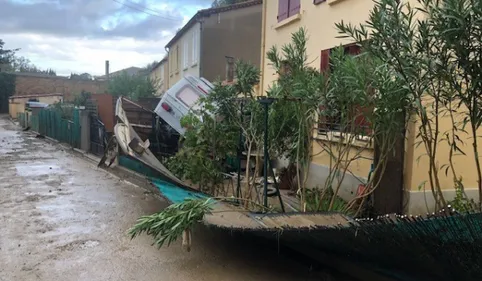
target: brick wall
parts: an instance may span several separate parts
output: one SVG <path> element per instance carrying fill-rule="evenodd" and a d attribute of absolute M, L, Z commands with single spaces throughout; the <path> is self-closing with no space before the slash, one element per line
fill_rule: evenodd
<path fill-rule="evenodd" d="M 94 94 L 105 93 L 107 89 L 107 81 L 95 81 L 73 80 L 63 77 L 42 77 L 20 74 L 16 74 L 16 86 L 15 95 L 26 95 L 43 94 L 60 93 L 64 94 L 64 98 L 67 102 L 73 100 L 75 95 L 79 94 L 83 90 L 90 92 Z"/>
<path fill-rule="evenodd" d="M 92 96 L 90 100 L 93 100 L 97 106 L 97 113 L 100 119 L 104 124 L 107 132 L 112 133 L 115 123 L 115 106 L 116 98 L 110 94 L 104 93 L 106 94 L 97 94 Z"/>

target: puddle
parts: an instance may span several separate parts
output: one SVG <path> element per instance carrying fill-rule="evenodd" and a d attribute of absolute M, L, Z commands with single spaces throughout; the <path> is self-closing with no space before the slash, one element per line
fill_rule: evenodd
<path fill-rule="evenodd" d="M 4 154 L 11 153 L 15 152 L 23 148 L 23 139 L 19 136 L 17 132 L 13 131 L 0 131 L 0 154 Z"/>
<path fill-rule="evenodd" d="M 15 165 L 17 171 L 17 175 L 24 177 L 30 177 L 46 175 L 53 174 L 66 174 L 65 170 L 64 170 L 60 167 L 56 165 L 36 164 L 38 165 L 32 164 L 19 164 Z"/>

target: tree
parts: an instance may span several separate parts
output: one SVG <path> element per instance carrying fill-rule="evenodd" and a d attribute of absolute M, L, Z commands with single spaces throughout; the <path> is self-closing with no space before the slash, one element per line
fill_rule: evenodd
<path fill-rule="evenodd" d="M 0 66 L 2 65 L 9 64 L 11 63 L 16 51 L 20 50 L 18 49 L 4 49 L 4 42 L 1 38 L 0 41 Z"/>
<path fill-rule="evenodd" d="M 18 56 L 14 56 L 10 64 L 10 68 L 9 70 L 13 72 L 32 73 L 38 73 L 47 74 L 51 76 L 56 76 L 56 72 L 54 70 L 50 69 L 43 70 L 38 67 L 32 63 L 29 59 L 22 56 L 16 57 Z"/>
<path fill-rule="evenodd" d="M 134 100 L 144 97 L 153 97 L 156 91 L 156 90 L 150 78 L 147 76 L 140 74 L 130 76 L 126 72 L 122 72 L 121 74 L 110 78 L 108 86 L 108 91 L 113 94 L 117 96 L 124 96 Z"/>
<path fill-rule="evenodd" d="M 362 45 L 368 53 L 382 62 L 384 67 L 393 73 L 391 80 L 400 84 L 400 90 L 409 92 L 407 99 L 412 106 L 406 108 L 416 117 L 418 128 L 417 138 L 424 149 L 428 158 L 428 180 L 437 210 L 445 209 L 447 204 L 439 177 L 443 168 L 446 174 L 451 171 L 456 189 L 462 188 L 461 179 L 457 176 L 452 159 L 455 154 L 466 154 L 460 149 L 464 144 L 458 133 L 466 133 L 465 126 L 470 126 L 479 188 L 479 196 L 482 201 L 482 170 L 478 152 L 477 131 L 482 122 L 480 91 L 482 84 L 482 52 L 480 46 L 482 39 L 481 25 L 482 9 L 482 2 L 475 0 L 421 0 L 419 6 L 413 7 L 407 1 L 391 0 L 377 0 L 367 22 L 357 26 L 341 22 L 337 27 L 342 36 L 350 38 Z M 448 143 L 450 149 L 448 163 L 439 166 L 438 152 L 441 142 Z M 441 118 L 451 121 L 451 129 L 446 132 L 441 131 Z M 456 114 L 465 114 L 463 123 L 457 121 Z M 425 16 L 421 19 L 417 19 L 421 12 Z M 419 187 L 424 187 L 426 183 L 421 183 Z"/>
<path fill-rule="evenodd" d="M 231 5 L 244 2 L 251 1 L 249 0 L 214 0 L 211 6 L 214 8 L 216 8 Z"/>
<path fill-rule="evenodd" d="M 142 71 L 146 72 L 146 74 L 149 74 L 159 62 L 158 61 L 154 61 L 150 63 L 149 63 L 144 67 L 143 67 Z"/>
<path fill-rule="evenodd" d="M 92 75 L 88 73 L 84 73 L 80 74 L 71 73 L 70 78 L 68 79 L 77 80 L 93 80 L 93 76 Z"/>

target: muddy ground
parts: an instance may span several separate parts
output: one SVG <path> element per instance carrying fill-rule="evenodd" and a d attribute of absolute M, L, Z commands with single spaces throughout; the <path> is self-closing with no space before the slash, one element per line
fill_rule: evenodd
<path fill-rule="evenodd" d="M 131 241 L 126 231 L 141 215 L 153 213 L 165 207 L 166 203 L 147 190 L 129 183 L 103 170 L 97 168 L 95 164 L 77 156 L 63 146 L 37 138 L 30 133 L 21 131 L 5 116 L 0 116 L 0 281 L 35 280 L 55 281 L 60 280 L 146 280 L 206 280 L 210 281 L 223 280 L 334 280 L 325 273 L 311 270 L 307 264 L 277 254 L 275 250 L 265 248 L 254 240 L 236 237 L 226 233 L 203 228 L 196 229 L 193 236 L 193 249 L 190 253 L 183 251 L 179 243 L 159 249 L 151 246 L 152 239 L 144 235 Z"/>

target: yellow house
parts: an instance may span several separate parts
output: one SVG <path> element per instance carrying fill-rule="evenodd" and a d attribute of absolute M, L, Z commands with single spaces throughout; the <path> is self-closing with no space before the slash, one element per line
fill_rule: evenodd
<path fill-rule="evenodd" d="M 167 91 L 169 84 L 169 76 L 168 61 L 167 54 L 151 71 L 149 76 L 156 90 L 155 96 L 160 96 L 166 91 Z"/>
<path fill-rule="evenodd" d="M 63 101 L 65 96 L 61 93 L 53 93 L 51 94 L 47 94 L 25 95 L 16 95 L 9 97 L 9 114 L 12 119 L 16 119 L 18 113 L 25 113 L 25 104 L 30 101 L 36 101 L 41 103 L 52 104 Z"/>
<path fill-rule="evenodd" d="M 261 93 L 266 92 L 277 76 L 266 57 L 266 53 L 273 45 L 280 46 L 291 42 L 291 35 L 302 27 L 306 28 L 308 35 L 307 50 L 308 60 L 313 68 L 320 69 L 325 51 L 340 45 L 348 45 L 352 43 L 346 39 L 337 38 L 338 33 L 334 24 L 343 21 L 357 25 L 366 21 L 374 5 L 372 0 L 272 0 L 263 2 L 263 18 L 261 70 L 262 74 L 261 83 Z M 435 204 L 429 186 L 424 193 L 421 183 L 428 181 L 428 157 L 422 157 L 425 153 L 423 145 L 416 147 L 417 124 L 411 122 L 406 137 L 402 166 L 400 174 L 400 186 L 399 191 L 400 205 L 404 212 L 413 214 L 431 212 Z M 343 180 L 340 196 L 347 200 L 354 197 L 358 187 L 368 176 L 374 156 L 373 148 L 362 140 L 359 146 L 355 145 L 352 152 L 360 152 L 360 159 L 353 162 L 347 167 L 349 171 Z M 330 158 L 327 153 L 322 152 L 322 146 L 331 144 L 325 133 L 314 132 L 313 152 L 314 156 L 310 168 L 307 187 L 323 186 L 328 174 L 330 162 Z M 466 137 L 464 151 L 468 155 L 456 159 L 458 173 L 462 176 L 467 195 L 474 198 L 478 198 L 476 169 L 471 151 L 471 139 Z M 444 172 L 440 172 L 441 185 L 447 200 L 451 200 L 455 195 L 453 180 L 450 175 L 446 176 Z M 440 167 L 448 162 L 448 145 L 441 143 L 438 149 L 439 153 L 437 165 Z M 440 131 L 447 131 L 452 123 L 442 120 Z M 415 5 L 417 0 L 406 0 Z"/>
<path fill-rule="evenodd" d="M 259 49 L 261 37 L 262 0 L 251 0 L 230 5 L 200 10 L 181 28 L 167 44 L 169 67 L 169 87 L 171 87 L 186 75 L 202 77 L 212 82 L 225 80 L 226 76 L 226 62 L 228 58 L 240 59 L 258 66 L 260 61 Z"/>

